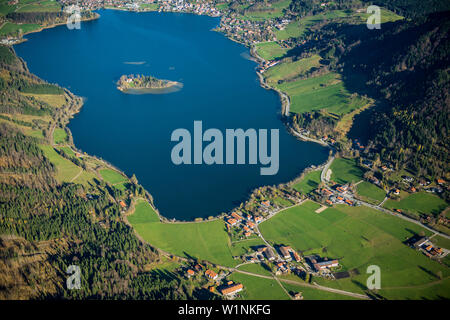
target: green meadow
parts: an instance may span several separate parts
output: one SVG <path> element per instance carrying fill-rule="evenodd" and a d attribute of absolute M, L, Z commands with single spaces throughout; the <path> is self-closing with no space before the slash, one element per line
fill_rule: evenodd
<path fill-rule="evenodd" d="M 23 1 L 17 6 L 17 12 L 56 12 L 61 11 L 62 7 L 61 6 L 56 0 L 38 1 L 34 0 L 36 1 L 30 1 L 29 0 L 27 4 L 21 4 L 25 1 Z"/>
<path fill-rule="evenodd" d="M 104 180 L 113 185 L 121 183 L 128 181 L 128 179 L 118 172 L 114 170 L 110 169 L 102 169 L 98 172 L 100 172 L 100 174 Z"/>
<path fill-rule="evenodd" d="M 231 248 L 231 252 L 233 256 L 240 256 L 248 252 L 252 251 L 252 247 L 256 247 L 264 244 L 263 240 L 258 237 L 259 238 L 256 238 L 245 240 L 240 241 L 232 243 Z"/>
<path fill-rule="evenodd" d="M 276 18 L 283 16 L 283 10 L 287 8 L 290 4 L 292 0 L 282 0 L 273 2 L 269 5 L 265 5 L 263 9 L 257 10 L 258 9 L 250 10 L 246 10 L 244 14 L 239 16 L 238 19 L 251 20 L 263 20 L 267 19 Z M 252 6 L 246 5 L 242 5 L 240 9 L 248 9 Z"/>
<path fill-rule="evenodd" d="M 416 192 L 418 193 L 409 194 L 404 198 L 398 201 L 390 199 L 384 203 L 384 207 L 391 209 L 401 209 L 401 210 L 412 214 L 418 216 L 421 214 L 436 216 L 445 209 L 448 205 L 444 200 L 437 196 L 433 194 L 421 191 L 423 192 Z"/>
<path fill-rule="evenodd" d="M 236 283 L 241 283 L 244 285 L 244 289 L 239 294 L 246 300 L 286 300 L 290 298 L 287 295 L 276 281 L 271 279 L 261 278 L 235 272 L 228 277 Z"/>
<path fill-rule="evenodd" d="M 275 42 L 263 42 L 255 45 L 256 50 L 259 56 L 266 60 L 272 60 L 284 56 L 287 51 L 287 50 Z"/>
<path fill-rule="evenodd" d="M 312 16 L 308 16 L 296 21 L 292 22 L 286 26 L 285 30 L 280 30 L 276 31 L 276 36 L 278 40 L 285 40 L 289 38 L 296 38 L 301 36 L 313 26 L 327 19 L 332 19 L 346 17 L 350 15 L 342 10 L 335 10 L 325 14 L 321 14 Z"/>
<path fill-rule="evenodd" d="M 233 260 L 228 236 L 225 230 L 225 226 L 223 221 L 219 220 L 195 223 L 161 223 L 153 209 L 147 204 L 140 206 L 136 212 L 128 217 L 129 221 L 141 237 L 151 244 L 165 251 L 179 256 L 190 257 L 194 257 L 201 260 L 206 260 L 215 263 L 227 266 L 235 266 L 237 262 Z"/>
<path fill-rule="evenodd" d="M 432 238 L 432 242 L 436 245 L 440 247 L 447 248 L 445 249 L 450 249 L 450 239 L 448 239 L 438 235 L 437 235 Z"/>
<path fill-rule="evenodd" d="M 309 57 L 295 61 L 289 61 L 276 65 L 265 72 L 264 75 L 269 85 L 276 85 L 281 80 L 286 80 L 293 79 L 299 76 L 304 74 L 312 68 L 315 67 L 319 67 L 321 58 L 319 55 L 313 55 Z"/>
<path fill-rule="evenodd" d="M 270 276 L 272 275 L 271 272 L 264 267 L 259 263 L 249 263 L 251 264 L 246 264 L 239 267 L 238 269 L 240 270 L 263 275 Z"/>
<path fill-rule="evenodd" d="M 382 189 L 375 185 L 366 181 L 362 181 L 364 182 L 359 183 L 356 188 L 358 194 L 362 200 L 365 200 L 371 203 L 373 203 L 378 204 L 383 201 L 386 195 L 386 192 Z"/>
<path fill-rule="evenodd" d="M 326 74 L 292 82 L 286 82 L 275 86 L 290 96 L 291 100 L 291 112 L 300 113 L 323 110 L 329 113 L 333 113 L 337 115 L 342 115 L 353 111 L 362 107 L 368 103 L 368 100 L 348 91 L 340 75 L 336 73 L 330 72 Z M 350 81 L 357 81 L 355 79 Z"/>
<path fill-rule="evenodd" d="M 331 292 L 325 291 L 320 290 L 293 284 L 289 283 L 282 282 L 283 287 L 288 291 L 291 295 L 298 292 L 302 293 L 304 300 L 361 300 L 353 297 L 347 296 Z"/>
<path fill-rule="evenodd" d="M 55 165 L 57 173 L 56 174 L 56 178 L 58 182 L 69 182 L 80 172 L 81 168 L 77 166 L 69 160 L 64 158 L 57 153 L 54 148 L 48 145 L 40 145 L 40 147 L 43 151 L 46 157 Z"/>
<path fill-rule="evenodd" d="M 285 40 L 289 38 L 296 38 L 301 36 L 305 34 L 305 32 L 310 30 L 313 26 L 326 20 L 347 20 L 352 19 L 356 24 L 363 23 L 367 23 L 367 18 L 371 15 L 364 12 L 362 13 L 358 13 L 354 11 L 344 10 L 334 10 L 324 14 L 320 14 L 312 16 L 308 16 L 298 20 L 294 21 L 287 25 L 285 29 L 276 31 L 276 36 L 278 40 Z M 381 11 L 381 23 L 396 21 L 402 19 L 402 17 L 386 9 L 382 8 Z"/>
<path fill-rule="evenodd" d="M 363 179 L 364 172 L 357 164 L 355 159 L 336 158 L 331 165 L 330 168 L 332 171 L 331 180 L 337 183 L 342 184 L 353 182 L 357 182 Z"/>
<path fill-rule="evenodd" d="M 303 251 L 305 255 L 313 253 L 330 258 L 338 258 L 341 265 L 341 270 L 350 270 L 357 269 L 360 274 L 350 278 L 331 281 L 320 278 L 313 279 L 324 285 L 354 292 L 364 292 L 367 277 L 366 270 L 369 265 L 378 265 L 382 272 L 382 286 L 386 288 L 424 286 L 436 281 L 440 273 L 445 277 L 450 276 L 450 272 L 448 268 L 428 258 L 421 253 L 407 246 L 402 242 L 410 237 L 421 232 L 430 235 L 428 231 L 417 225 L 366 207 L 352 207 L 341 205 L 327 209 L 319 214 L 314 212 L 321 205 L 310 201 L 299 206 L 289 209 L 262 223 L 260 229 L 266 240 L 279 244 L 290 245 L 294 248 Z M 450 292 L 447 287 L 447 298 Z"/>
<path fill-rule="evenodd" d="M 53 136 L 54 144 L 61 144 L 67 142 L 67 138 L 68 138 L 67 134 L 65 130 L 61 128 L 56 128 L 54 131 Z"/>
<path fill-rule="evenodd" d="M 23 34 L 32 31 L 37 30 L 41 28 L 41 26 L 37 24 L 18 24 L 7 22 L 1 27 L 0 32 L 0 36 L 6 36 L 11 35 L 15 36 L 16 35 L 20 32 Z"/>
<path fill-rule="evenodd" d="M 67 146 L 62 147 L 58 148 L 66 154 L 66 155 L 71 156 L 75 156 L 75 152 L 69 147 Z"/>
<path fill-rule="evenodd" d="M 317 189 L 321 180 L 321 170 L 315 170 L 317 171 L 312 171 L 308 173 L 297 183 L 293 185 L 293 188 L 298 191 L 304 194 L 307 194 Z"/>

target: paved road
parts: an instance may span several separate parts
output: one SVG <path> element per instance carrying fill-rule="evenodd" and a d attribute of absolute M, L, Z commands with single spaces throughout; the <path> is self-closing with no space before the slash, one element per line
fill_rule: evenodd
<path fill-rule="evenodd" d="M 241 270 L 230 268 L 230 271 L 244 274 L 257 277 L 268 279 L 274 279 L 280 282 L 282 282 L 296 285 L 315 289 L 339 294 L 348 296 L 360 299 L 363 299 L 367 300 L 371 298 L 366 295 L 346 291 L 323 286 L 316 284 L 310 284 L 293 280 L 286 279 L 282 279 L 274 276 L 267 276 L 253 273 Z"/>
<path fill-rule="evenodd" d="M 329 169 L 331 165 L 335 158 L 334 154 L 325 165 L 322 171 L 321 176 L 321 181 L 325 183 L 329 181 L 327 179 L 326 181 L 327 172 Z"/>
<path fill-rule="evenodd" d="M 399 213 L 396 213 L 389 210 L 381 207 L 377 205 L 373 205 L 369 203 L 351 197 L 351 200 L 358 202 L 361 204 L 376 210 L 386 213 L 404 220 L 413 223 L 422 227 L 435 234 L 437 234 L 447 239 L 450 239 L 450 236 L 433 229 L 429 227 L 417 220 L 408 217 Z"/>

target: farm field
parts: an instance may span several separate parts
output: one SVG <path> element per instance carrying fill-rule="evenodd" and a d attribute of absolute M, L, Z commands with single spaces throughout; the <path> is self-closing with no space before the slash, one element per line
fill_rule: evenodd
<path fill-rule="evenodd" d="M 257 53 L 264 59 L 267 60 L 272 60 L 284 56 L 287 50 L 275 42 L 262 42 L 264 43 L 259 43 L 255 45 Z"/>
<path fill-rule="evenodd" d="M 242 283 L 244 285 L 244 289 L 239 293 L 244 299 L 249 300 L 286 300 L 290 298 L 287 295 L 276 281 L 274 280 L 257 277 L 235 272 L 229 276 L 230 279 L 238 283 Z"/>
<path fill-rule="evenodd" d="M 405 245 L 403 241 L 416 234 L 422 233 L 426 235 L 431 234 L 419 226 L 397 218 L 366 207 L 350 207 L 342 205 L 327 209 L 319 214 L 314 212 L 320 205 L 310 201 L 299 206 L 289 209 L 262 223 L 259 228 L 266 240 L 279 244 L 290 245 L 294 248 L 302 251 L 306 255 L 314 253 L 330 258 L 337 258 L 342 266 L 340 270 L 350 270 L 357 269 L 360 274 L 351 278 L 329 281 L 319 278 L 313 280 L 325 285 L 355 292 L 360 292 L 364 291 L 367 276 L 366 269 L 369 265 L 377 265 L 381 268 L 384 288 L 393 287 L 425 285 L 435 281 L 439 272 L 445 277 L 450 276 L 450 269 L 428 258 L 421 253 Z"/>
<path fill-rule="evenodd" d="M 46 103 L 57 108 L 61 107 L 65 104 L 66 100 L 65 96 L 61 94 L 40 94 L 22 93 L 22 95 L 27 96 L 29 96 L 35 98 L 35 99 Z"/>
<path fill-rule="evenodd" d="M 331 19 L 341 17 L 346 17 L 349 15 L 342 10 L 335 10 L 328 13 L 305 17 L 297 21 L 292 22 L 286 26 L 285 30 L 277 30 L 275 33 L 278 40 L 285 40 L 292 37 L 298 37 L 304 35 L 307 30 L 316 24 L 326 19 Z"/>
<path fill-rule="evenodd" d="M 75 156 L 75 153 L 70 147 L 66 146 L 62 146 L 64 147 L 60 147 L 59 149 L 69 156 Z"/>
<path fill-rule="evenodd" d="M 239 256 L 244 254 L 253 249 L 250 248 L 259 246 L 264 244 L 264 242 L 259 237 L 257 238 L 251 239 L 232 243 L 231 247 L 231 251 L 233 256 Z"/>
<path fill-rule="evenodd" d="M 302 286 L 289 283 L 282 282 L 283 287 L 292 295 L 294 293 L 301 292 L 305 300 L 361 300 L 353 297 L 347 296 L 330 292 L 324 291 Z"/>
<path fill-rule="evenodd" d="M 243 15 L 239 16 L 239 19 L 250 20 L 261 20 L 274 18 L 281 17 L 283 14 L 283 10 L 287 8 L 290 4 L 292 0 L 279 0 L 281 1 L 273 2 L 271 5 L 268 9 L 269 10 L 260 10 L 248 11 Z M 250 7 L 251 6 L 245 5 L 241 6 L 241 7 L 246 9 Z"/>
<path fill-rule="evenodd" d="M 301 181 L 293 185 L 293 188 L 298 191 L 304 194 L 307 194 L 318 188 L 321 178 L 321 172 L 320 170 L 316 170 L 308 173 L 301 179 Z"/>
<path fill-rule="evenodd" d="M 64 158 L 57 153 L 54 148 L 48 145 L 40 145 L 40 147 L 43 151 L 45 155 L 56 167 L 57 172 L 56 179 L 60 182 L 69 182 L 80 172 L 81 168 L 77 166 L 69 160 Z"/>
<path fill-rule="evenodd" d="M 342 184 L 353 182 L 357 182 L 363 179 L 363 175 L 364 173 L 362 169 L 358 166 L 355 159 L 336 158 L 331 165 L 330 168 L 332 171 L 331 180 L 337 183 Z"/>
<path fill-rule="evenodd" d="M 292 82 L 287 82 L 275 86 L 290 96 L 291 100 L 291 112 L 302 113 L 312 111 L 317 111 L 321 110 L 338 115 L 344 115 L 362 107 L 367 104 L 369 100 L 352 93 L 347 90 L 340 74 L 330 72 L 326 74 Z"/>
<path fill-rule="evenodd" d="M 123 175 L 116 171 L 111 169 L 101 169 L 99 172 L 103 179 L 112 185 L 127 181 L 127 178 L 123 176 Z"/>
<path fill-rule="evenodd" d="M 435 195 L 423 191 L 417 193 L 409 194 L 404 198 L 398 201 L 390 199 L 384 203 L 384 207 L 391 209 L 399 209 L 417 216 L 421 214 L 436 216 L 449 205 L 442 199 Z"/>
<path fill-rule="evenodd" d="M 73 183 L 76 183 L 81 184 L 86 186 L 91 185 L 93 185 L 93 180 L 98 178 L 96 174 L 90 171 L 83 170 L 83 171 L 77 178 L 73 180 Z"/>
<path fill-rule="evenodd" d="M 359 183 L 356 188 L 357 190 L 357 194 L 364 200 L 377 204 L 384 200 L 386 193 L 384 190 L 373 184 L 366 181 L 362 181 L 364 182 Z"/>
<path fill-rule="evenodd" d="M 439 235 L 437 235 L 432 238 L 432 242 L 436 245 L 440 247 L 444 247 L 445 248 L 450 249 L 450 239 L 445 238 Z"/>
<path fill-rule="evenodd" d="M 137 217 L 130 215 L 128 219 L 140 236 L 152 245 L 173 254 L 186 257 L 194 257 L 200 259 L 227 266 L 235 266 L 237 262 L 233 260 L 229 244 L 229 239 L 225 229 L 224 222 L 220 220 L 196 223 L 162 223 L 156 220 L 156 213 L 152 210 L 144 209 L 140 208 L 136 213 Z"/>
<path fill-rule="evenodd" d="M 246 264 L 239 267 L 238 269 L 244 271 L 246 271 L 258 274 L 270 276 L 272 275 L 271 272 L 264 267 L 259 263 L 249 263 L 251 264 Z"/>
<path fill-rule="evenodd" d="M 298 37 L 304 35 L 306 31 L 310 30 L 310 28 L 319 23 L 325 20 L 338 20 L 357 19 L 356 22 L 365 23 L 370 15 L 365 12 L 361 13 L 358 13 L 354 11 L 340 10 L 334 10 L 324 14 L 320 14 L 312 16 L 305 17 L 297 21 L 292 22 L 286 26 L 285 30 L 277 30 L 275 33 L 278 40 L 285 40 L 292 37 Z M 400 20 L 402 17 L 386 9 L 382 8 L 381 11 L 381 23 L 383 23 Z"/>
<path fill-rule="evenodd" d="M 276 85 L 279 80 L 289 80 L 304 74 L 312 68 L 315 67 L 319 67 L 321 58 L 319 55 L 315 54 L 310 57 L 294 61 L 283 62 L 283 63 L 276 65 L 266 71 L 264 74 L 269 85 Z"/>
<path fill-rule="evenodd" d="M 26 5 L 21 3 L 25 3 L 25 1 L 21 1 L 21 2 L 17 7 L 19 8 L 15 11 L 18 12 L 56 12 L 60 11 L 62 7 L 61 6 L 56 0 L 38 1 L 34 0 L 36 1 L 27 1 Z"/>
<path fill-rule="evenodd" d="M 54 144 L 61 144 L 66 142 L 68 137 L 66 132 L 65 130 L 60 128 L 56 128 L 53 133 L 53 136 Z"/>
<path fill-rule="evenodd" d="M 20 31 L 23 34 L 27 33 L 31 31 L 40 29 L 41 27 L 40 25 L 36 24 L 18 24 L 7 22 L 6 22 L 0 30 L 0 36 L 15 35 L 17 35 Z"/>

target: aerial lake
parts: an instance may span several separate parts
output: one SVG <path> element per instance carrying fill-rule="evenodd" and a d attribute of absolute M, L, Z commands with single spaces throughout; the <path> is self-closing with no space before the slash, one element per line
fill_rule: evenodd
<path fill-rule="evenodd" d="M 69 30 L 65 25 L 27 35 L 27 41 L 14 47 L 18 55 L 25 60 L 31 72 L 52 83 L 56 83 L 85 99 L 84 106 L 69 124 L 76 146 L 87 153 L 101 157 L 121 169 L 129 176 L 135 174 L 139 182 L 152 194 L 156 206 L 164 217 L 185 220 L 219 214 L 230 210 L 248 197 L 252 189 L 265 185 L 274 185 L 292 180 L 308 166 L 326 162 L 329 150 L 317 144 L 299 141 L 288 133 L 281 119 L 281 102 L 276 92 L 262 88 L 255 72 L 256 63 L 246 58 L 249 52 L 247 48 L 226 38 L 222 34 L 212 31 L 219 23 L 219 18 L 173 13 L 136 13 L 102 9 L 100 19 L 81 23 L 81 30 Z M 176 143 L 170 141 L 174 129 L 185 128 L 193 132 L 193 123 L 197 120 L 202 121 L 204 130 L 215 127 L 223 132 L 227 129 L 279 129 L 279 172 L 275 175 L 260 176 L 260 165 L 174 165 L 171 160 L 171 151 Z M 142 74 L 183 83 L 181 90 L 164 94 L 125 94 L 115 88 L 119 77 L 128 74 Z"/>

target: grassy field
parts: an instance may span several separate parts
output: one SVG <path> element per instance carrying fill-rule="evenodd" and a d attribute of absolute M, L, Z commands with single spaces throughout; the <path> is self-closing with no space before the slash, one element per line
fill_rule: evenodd
<path fill-rule="evenodd" d="M 327 14 L 323 14 L 305 17 L 299 20 L 292 22 L 286 26 L 285 30 L 279 30 L 275 33 L 278 40 L 285 40 L 292 37 L 296 38 L 303 35 L 310 28 L 316 24 L 321 22 L 327 19 L 331 19 L 350 16 L 342 10 L 336 10 L 328 13 Z"/>
<path fill-rule="evenodd" d="M 69 156 L 75 156 L 75 152 L 69 147 L 67 146 L 63 146 L 65 147 L 60 147 L 59 149 Z"/>
<path fill-rule="evenodd" d="M 318 186 L 321 180 L 321 171 L 319 170 L 315 170 L 317 171 L 312 171 L 306 174 L 301 180 L 301 181 L 293 185 L 293 188 L 298 191 L 304 194 L 307 194 L 318 188 Z"/>
<path fill-rule="evenodd" d="M 77 166 L 69 160 L 66 159 L 59 155 L 54 149 L 54 148 L 48 145 L 40 145 L 40 147 L 43 151 L 45 155 L 56 167 L 57 171 L 56 178 L 58 182 L 69 182 L 80 172 L 81 168 Z"/>
<path fill-rule="evenodd" d="M 0 30 L 0 36 L 17 35 L 20 31 L 21 29 L 22 34 L 35 30 L 37 30 L 41 28 L 41 26 L 37 24 L 16 24 L 14 23 L 6 22 Z"/>
<path fill-rule="evenodd" d="M 355 18 L 354 21 L 361 23 L 366 23 L 368 18 L 371 14 L 363 13 L 358 13 L 354 11 L 338 10 L 334 10 L 324 14 L 320 14 L 312 16 L 305 17 L 299 20 L 292 22 L 286 26 L 285 30 L 279 30 L 275 32 L 278 40 L 285 40 L 292 37 L 296 38 L 305 34 L 305 32 L 315 25 L 325 20 L 348 20 L 348 18 Z M 381 9 L 381 23 L 396 21 L 403 18 L 386 9 Z"/>
<path fill-rule="evenodd" d="M 97 175 L 94 172 L 83 170 L 83 172 L 75 179 L 72 181 L 75 183 L 81 184 L 87 186 L 91 185 L 95 185 L 94 183 L 94 179 L 98 179 Z"/>
<path fill-rule="evenodd" d="M 342 184 L 353 182 L 357 182 L 363 179 L 364 173 L 362 169 L 358 167 L 355 159 L 338 158 L 333 161 L 330 167 L 332 171 L 331 180 L 336 182 Z"/>
<path fill-rule="evenodd" d="M 53 136 L 54 144 L 62 144 L 66 142 L 67 142 L 67 138 L 68 138 L 67 134 L 65 130 L 60 128 L 56 128 L 54 131 Z"/>
<path fill-rule="evenodd" d="M 432 238 L 432 242 L 436 245 L 440 247 L 447 248 L 445 249 L 450 249 L 450 239 L 445 238 L 438 235 L 437 235 Z"/>
<path fill-rule="evenodd" d="M 274 280 L 256 277 L 238 273 L 234 272 L 229 278 L 234 281 L 238 283 L 242 283 L 244 286 L 244 290 L 239 293 L 244 299 L 249 300 L 285 300 L 289 298 L 277 282 Z"/>
<path fill-rule="evenodd" d="M 292 295 L 294 293 L 301 292 L 305 300 L 360 300 L 358 299 L 343 295 L 334 293 L 301 286 L 282 282 L 283 287 Z"/>
<path fill-rule="evenodd" d="M 16 7 L 18 7 L 17 12 L 57 12 L 61 11 L 62 7 L 61 6 L 56 0 L 38 1 L 34 0 L 36 1 L 30 1 L 29 0 L 27 4 L 22 4 L 23 2 Z"/>
<path fill-rule="evenodd" d="M 160 221 L 158 216 L 157 214 L 149 204 L 148 202 L 142 199 L 140 199 L 136 202 L 135 206 L 135 210 L 134 212 L 128 219 L 131 224 L 149 223 L 158 222 Z"/>
<path fill-rule="evenodd" d="M 357 190 L 357 194 L 364 200 L 366 200 L 373 203 L 373 202 L 377 204 L 381 202 L 385 198 L 386 194 L 386 192 L 382 189 L 373 184 L 366 181 L 362 181 L 364 182 L 359 183 L 356 188 Z"/>
<path fill-rule="evenodd" d="M 100 172 L 100 174 L 104 180 L 113 185 L 118 184 L 124 182 L 126 182 L 128 179 L 118 172 L 114 170 L 110 169 L 101 169 Z"/>
<path fill-rule="evenodd" d="M 290 4 L 292 0 L 281 0 L 276 2 L 271 3 L 271 7 L 264 7 L 264 10 L 245 11 L 245 14 L 238 17 L 239 19 L 250 20 L 262 20 L 281 17 L 283 14 L 283 10 L 287 8 Z M 250 5 L 242 5 L 241 8 L 248 9 Z"/>
<path fill-rule="evenodd" d="M 347 90 L 342 78 L 339 74 L 330 72 L 326 74 L 292 82 L 286 82 L 275 86 L 290 96 L 291 100 L 291 112 L 300 113 L 323 110 L 334 114 L 341 115 L 351 112 L 362 107 L 367 104 L 369 100 L 353 94 Z M 349 81 L 356 81 L 356 79 L 348 80 Z"/>
<path fill-rule="evenodd" d="M 258 55 L 262 57 L 263 59 L 268 60 L 272 60 L 284 56 L 287 51 L 287 50 L 275 42 L 262 42 L 264 43 L 259 43 L 255 45 Z"/>
<path fill-rule="evenodd" d="M 246 264 L 239 267 L 238 269 L 244 271 L 246 271 L 258 274 L 270 276 L 272 275 L 271 272 L 264 267 L 259 263 L 249 263 L 251 264 Z"/>
<path fill-rule="evenodd" d="M 252 247 L 256 247 L 261 245 L 265 245 L 261 238 L 253 238 L 255 239 L 251 239 L 232 243 L 231 248 L 231 252 L 233 256 L 239 256 L 244 254 L 252 250 Z"/>
<path fill-rule="evenodd" d="M 414 224 L 366 207 L 350 207 L 342 205 L 327 209 L 319 214 L 313 212 L 321 205 L 311 202 L 289 209 L 262 223 L 260 229 L 266 239 L 274 243 L 289 245 L 308 254 L 314 253 L 331 258 L 338 258 L 343 270 L 351 270 L 356 268 L 361 274 L 350 278 L 332 281 L 328 281 L 315 277 L 315 281 L 334 287 L 356 292 L 363 292 L 367 278 L 366 269 L 369 265 L 378 265 L 382 271 L 382 286 L 386 288 L 395 287 L 426 285 L 437 280 L 440 271 L 444 277 L 450 276 L 450 269 L 428 258 L 419 252 L 410 248 L 403 243 L 406 239 L 421 232 L 430 235 L 428 231 Z M 450 290 L 446 296 L 450 297 Z"/>
<path fill-rule="evenodd" d="M 166 251 L 176 255 L 188 257 L 194 257 L 203 260 L 207 260 L 213 263 L 229 266 L 233 266 L 238 263 L 232 259 L 228 236 L 225 230 L 224 222 L 221 220 L 197 223 L 162 223 L 157 220 L 156 214 L 147 203 L 143 209 L 141 205 L 138 211 L 134 214 L 128 217 L 129 222 L 133 225 L 138 234 L 151 244 Z"/>
<path fill-rule="evenodd" d="M 409 194 L 404 198 L 399 201 L 394 200 L 390 199 L 384 203 L 384 207 L 391 209 L 400 209 L 404 211 L 408 212 L 417 216 L 421 214 L 436 216 L 449 205 L 442 199 L 437 196 L 430 193 L 424 192 L 419 192 L 417 193 Z"/>
<path fill-rule="evenodd" d="M 63 94 L 40 94 L 20 93 L 23 95 L 32 97 L 39 101 L 45 102 L 51 106 L 58 108 L 62 107 L 66 102 L 66 100 Z"/>
<path fill-rule="evenodd" d="M 266 71 L 264 74 L 269 85 L 277 85 L 279 80 L 286 80 L 293 79 L 299 76 L 304 74 L 312 68 L 315 67 L 319 67 L 321 58 L 319 55 L 313 55 L 310 57 L 306 58 L 295 61 L 289 62 L 284 62 L 273 67 Z"/>

